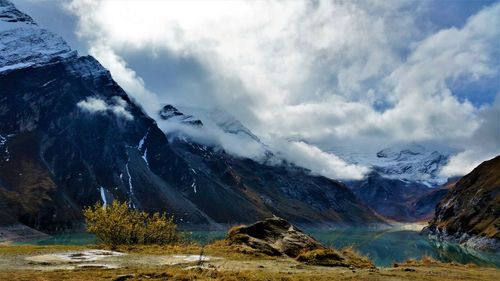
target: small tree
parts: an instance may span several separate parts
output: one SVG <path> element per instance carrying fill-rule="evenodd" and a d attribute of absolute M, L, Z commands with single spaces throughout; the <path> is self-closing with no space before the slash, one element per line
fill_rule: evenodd
<path fill-rule="evenodd" d="M 169 217 L 165 214 L 156 213 L 152 215 L 145 212 L 129 208 L 128 203 L 115 201 L 110 205 L 104 207 L 101 203 L 85 208 L 83 212 L 85 217 L 87 231 L 94 234 L 102 242 L 113 247 L 120 245 L 149 244 L 158 244 L 163 245 L 177 242 L 179 238 L 173 218 Z"/>

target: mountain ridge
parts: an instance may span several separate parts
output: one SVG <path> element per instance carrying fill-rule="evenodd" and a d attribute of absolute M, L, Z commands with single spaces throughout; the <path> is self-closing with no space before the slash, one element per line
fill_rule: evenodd
<path fill-rule="evenodd" d="M 434 217 L 429 223 L 426 232 L 438 237 L 440 239 L 454 241 L 472 248 L 500 250 L 500 155 L 482 163 L 471 172 L 460 179 L 436 207 Z"/>
<path fill-rule="evenodd" d="M 3 138 L 0 153 L 0 206 L 6 206 L 3 216 L 9 224 L 19 222 L 43 231 L 56 232 L 79 227 L 82 222 L 81 208 L 101 201 L 126 200 L 131 206 L 151 212 L 165 211 L 174 216 L 177 223 L 211 228 L 223 224 L 248 222 L 278 214 L 296 223 L 307 224 L 336 223 L 347 224 L 384 223 L 383 219 L 361 203 L 347 187 L 337 181 L 309 174 L 306 170 L 290 166 L 269 166 L 247 159 L 231 156 L 222 150 L 193 143 L 188 140 L 172 138 L 159 129 L 156 122 L 141 109 L 112 78 L 109 72 L 91 56 L 78 57 L 75 51 L 38 53 L 55 35 L 31 24 L 20 29 L 30 29 L 31 34 L 42 33 L 41 40 L 32 41 L 33 56 L 24 50 L 19 57 L 12 57 L 0 73 L 0 134 Z M 12 33 L 3 24 L 0 40 L 11 40 L 1 51 L 10 54 L 16 53 L 16 34 L 25 34 L 19 31 Z"/>

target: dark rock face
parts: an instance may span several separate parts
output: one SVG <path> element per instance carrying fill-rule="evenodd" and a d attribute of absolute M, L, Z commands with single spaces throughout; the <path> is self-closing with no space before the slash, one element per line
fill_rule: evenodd
<path fill-rule="evenodd" d="M 163 132 L 134 104 L 97 61 L 89 56 L 39 67 L 21 69 L 0 75 L 0 83 L 3 87 L 0 100 L 0 134 L 6 138 L 5 149 L 0 154 L 0 186 L 14 195 L 3 196 L 3 200 L 27 225 L 48 228 L 72 227 L 69 222 L 80 218 L 80 208 L 102 200 L 101 187 L 107 200 L 117 199 L 130 202 L 133 206 L 150 211 L 167 211 L 175 215 L 179 222 L 202 224 L 246 222 L 275 214 L 297 222 L 310 223 L 332 222 L 349 223 L 380 222 L 378 218 L 355 197 L 346 187 L 335 181 L 322 177 L 309 176 L 306 170 L 292 167 L 278 167 L 263 165 L 251 160 L 235 158 L 216 148 L 205 147 L 188 141 L 176 140 L 169 142 Z M 117 97 L 123 100 L 133 119 L 127 120 L 109 112 L 87 113 L 76 105 L 90 97 L 108 102 Z M 33 189 L 40 194 L 35 197 L 28 187 L 27 179 L 38 183 Z M 89 68 L 87 77 L 72 69 Z"/>
<path fill-rule="evenodd" d="M 275 217 L 256 222 L 249 226 L 241 226 L 231 229 L 228 233 L 226 241 L 229 245 L 238 246 L 249 252 L 263 254 L 273 256 L 278 256 L 285 255 L 294 258 L 298 256 L 301 252 L 319 249 L 325 249 L 320 243 L 310 236 L 281 218 Z"/>
<path fill-rule="evenodd" d="M 436 208 L 434 217 L 425 231 L 441 238 L 458 242 L 473 248 L 500 250 L 500 155 L 492 159 L 484 162 L 467 175 L 460 179 L 439 204 Z"/>
<path fill-rule="evenodd" d="M 180 219 L 206 224 L 209 219 L 171 185 L 169 178 L 160 178 L 148 168 L 146 149 L 151 157 L 166 159 L 155 165 L 155 169 L 175 172 L 180 176 L 190 174 L 186 163 L 172 151 L 164 134 L 156 126 L 153 120 L 144 115 L 141 109 L 132 103 L 123 91 L 97 61 L 90 57 L 82 57 L 77 59 L 34 68 L 26 68 L 0 75 L 2 90 L 0 101 L 0 134 L 6 137 L 5 147 L 0 156 L 5 160 L 0 162 L 0 189 L 6 193 L 2 198 L 21 219 L 26 224 L 40 228 L 71 227 L 68 222 L 80 217 L 80 207 L 94 204 L 97 200 L 102 199 L 98 191 L 102 186 L 106 197 L 130 202 L 134 206 L 148 210 L 167 210 L 173 213 Z M 96 97 L 104 101 L 119 97 L 126 103 L 126 108 L 133 115 L 133 120 L 126 120 L 108 112 L 91 114 L 82 110 L 76 104 L 89 97 Z M 80 71 L 73 70 L 87 68 L 89 76 L 82 76 Z M 138 145 L 147 134 L 142 147 Z M 48 80 L 52 83 L 42 87 Z"/>
<path fill-rule="evenodd" d="M 219 149 L 207 147 L 183 140 L 173 140 L 171 144 L 173 150 L 179 154 L 194 170 L 195 179 L 191 182 L 185 182 L 183 191 L 188 197 L 193 202 L 210 216 L 219 218 L 223 221 L 233 223 L 250 222 L 275 215 L 285 218 L 295 223 L 304 224 L 320 224 L 330 222 L 352 224 L 375 223 L 383 221 L 366 207 L 343 185 L 336 181 L 323 177 L 309 176 L 307 170 L 291 166 L 272 166 L 259 163 L 251 160 L 232 157 Z"/>
<path fill-rule="evenodd" d="M 390 219 L 409 222 L 429 219 L 432 215 L 437 204 L 447 193 L 447 188 L 430 188 L 418 182 L 386 178 L 380 175 L 376 172 L 373 172 L 361 181 L 353 181 L 348 183 L 354 193 L 360 198 L 362 202 L 370 207 L 380 214 Z"/>
<path fill-rule="evenodd" d="M 29 56 L 30 49 L 23 49 L 22 64 L 18 64 L 19 57 L 14 45 L 1 50 L 7 52 L 5 72 L 0 67 L 0 207 L 1 223 L 20 222 L 40 230 L 54 232 L 79 226 L 82 222 L 81 208 L 102 201 L 120 200 L 129 202 L 131 206 L 149 211 L 165 211 L 175 216 L 177 223 L 209 227 L 224 223 L 250 222 L 275 214 L 299 223 L 352 223 L 383 222 L 380 218 L 364 205 L 342 184 L 334 180 L 309 175 L 308 171 L 291 166 L 272 166 L 245 159 L 235 158 L 216 147 L 206 147 L 186 140 L 170 139 L 159 129 L 155 121 L 147 116 L 112 79 L 110 74 L 92 56 L 79 57 L 59 38 L 47 31 L 30 26 L 27 32 L 19 32 L 24 36 L 28 34 L 38 34 L 43 44 L 37 51 L 45 56 Z M 185 115 L 173 108 L 164 108 L 165 118 Z M 9 36 L 9 42 L 15 42 L 17 33 L 3 32 L 0 36 Z M 50 57 L 43 51 L 46 45 L 54 49 Z M 200 121 L 189 125 L 202 126 Z M 31 63 L 30 58 L 36 59 L 36 63 Z"/>

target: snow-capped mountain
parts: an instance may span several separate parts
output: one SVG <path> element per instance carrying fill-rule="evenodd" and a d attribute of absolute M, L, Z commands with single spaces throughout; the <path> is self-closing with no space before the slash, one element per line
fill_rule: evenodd
<path fill-rule="evenodd" d="M 230 224 L 248 222 L 274 215 L 280 216 L 299 223 L 353 223 L 384 222 L 381 218 L 360 202 L 346 186 L 332 179 L 311 175 L 304 169 L 286 166 L 271 166 L 242 157 L 236 157 L 213 146 L 201 145 L 184 138 L 172 138 L 158 127 L 160 124 L 145 114 L 141 107 L 134 103 L 100 63 L 91 56 L 79 56 L 58 36 L 37 26 L 30 17 L 17 10 L 10 2 L 0 0 L 0 198 L 0 224 L 20 222 L 35 228 L 50 231 L 77 227 L 82 220 L 81 208 L 101 201 L 108 204 L 114 200 L 127 201 L 133 206 L 148 211 L 165 211 L 174 215 L 178 222 L 211 227 L 221 223 Z M 207 125 L 196 118 L 173 107 L 168 107 L 160 113 L 159 119 L 175 119 L 195 128 Z M 244 135 L 255 142 L 250 134 L 235 121 L 213 114 L 221 127 L 235 136 Z"/>
<path fill-rule="evenodd" d="M 431 217 L 436 204 L 446 195 L 448 188 L 442 186 L 451 179 L 440 176 L 440 169 L 447 164 L 449 157 L 455 152 L 452 148 L 415 144 L 396 145 L 373 153 L 348 153 L 344 151 L 343 158 L 352 163 L 358 163 L 370 166 L 372 170 L 368 176 L 362 180 L 346 182 L 348 185 L 362 201 L 380 214 L 392 219 L 402 221 L 416 221 L 426 219 Z"/>
<path fill-rule="evenodd" d="M 77 56 L 76 51 L 71 50 L 64 40 L 59 36 L 49 31 L 39 27 L 29 16 L 18 11 L 12 3 L 4 0 L 0 0 L 0 72 L 9 71 L 30 66 L 41 65 L 63 59 L 74 58 Z"/>
<path fill-rule="evenodd" d="M 439 175 L 441 168 L 446 165 L 452 152 L 451 150 L 443 151 L 439 151 L 426 148 L 420 145 L 413 145 L 405 148 L 390 148 L 379 151 L 376 155 L 378 160 L 371 163 L 374 167 L 374 170 L 378 171 L 383 176 L 387 177 L 419 182 L 430 187 L 438 186 L 446 183 L 448 179 Z"/>
<path fill-rule="evenodd" d="M 196 108 L 183 105 L 166 105 L 159 111 L 160 118 L 164 120 L 171 120 L 186 124 L 192 125 L 193 122 L 199 125 L 201 124 L 210 127 L 216 127 L 226 133 L 248 138 L 252 140 L 261 143 L 260 139 L 255 135 L 237 119 L 233 116 L 225 111 L 219 108 L 206 109 L 200 108 Z"/>
<path fill-rule="evenodd" d="M 404 144 L 390 147 L 379 151 L 375 153 L 355 153 L 340 151 L 339 153 L 342 158 L 349 162 L 369 166 L 374 171 L 386 178 L 418 183 L 430 187 L 435 187 L 440 186 L 447 182 L 448 178 L 441 176 L 439 173 L 442 167 L 447 164 L 449 157 L 457 151 L 449 147 L 415 144 Z"/>
<path fill-rule="evenodd" d="M 196 126 L 203 126 L 203 122 L 201 120 L 197 119 L 192 115 L 188 115 L 181 112 L 175 107 L 171 105 L 165 105 L 159 112 L 159 116 L 161 120 L 169 121 L 187 125 Z"/>

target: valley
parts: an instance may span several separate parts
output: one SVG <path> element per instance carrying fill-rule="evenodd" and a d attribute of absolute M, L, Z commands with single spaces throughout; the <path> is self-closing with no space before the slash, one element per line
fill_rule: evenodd
<path fill-rule="evenodd" d="M 0 280 L 487 280 L 500 280 L 500 164 L 499 129 L 500 95 L 478 103 L 461 96 L 457 80 L 471 71 L 475 80 L 482 75 L 498 76 L 494 66 L 465 67 L 452 62 L 487 62 L 496 60 L 481 53 L 498 33 L 481 29 L 495 25 L 500 4 L 490 3 L 457 27 L 445 28 L 426 38 L 425 33 L 414 31 L 395 46 L 383 46 L 382 50 L 396 50 L 392 57 L 370 50 L 363 56 L 334 53 L 365 48 L 362 44 L 348 45 L 369 37 L 368 33 L 336 45 L 337 37 L 348 36 L 356 24 L 323 27 L 327 19 L 339 17 L 333 11 L 345 11 L 347 21 L 369 17 L 365 9 L 385 13 L 362 26 L 389 29 L 385 22 L 429 11 L 413 3 L 396 7 L 354 2 L 345 10 L 344 3 L 326 2 L 295 6 L 277 14 L 290 18 L 274 26 L 267 25 L 280 16 L 269 16 L 280 9 L 262 9 L 258 16 L 233 18 L 233 22 L 253 18 L 241 26 L 211 20 L 198 25 L 208 15 L 241 7 L 208 8 L 192 18 L 192 6 L 177 15 L 166 13 L 180 8 L 183 4 L 139 17 L 151 5 L 172 5 L 168 2 L 151 2 L 134 8 L 134 24 L 116 31 L 121 15 L 106 18 L 105 13 L 114 13 L 113 2 L 52 2 L 39 11 L 39 2 L 0 0 Z M 318 18 L 325 20 L 286 32 L 289 21 Z M 478 42 L 469 49 L 441 58 L 465 43 L 470 33 Z M 452 38 L 466 38 L 439 51 L 425 52 Z M 140 2 L 129 1 L 115 9 L 125 13 Z M 278 39 L 304 30 L 308 32 L 273 46 Z M 450 67 L 435 73 L 436 65 L 422 62 L 426 58 Z M 368 62 L 365 66 L 337 61 L 358 58 Z M 49 27 L 42 25 L 55 19 L 69 22 Z M 231 45 L 244 37 L 250 41 L 234 49 Z M 48 20 L 41 10 L 62 15 Z M 253 43 L 247 32 L 265 36 Z M 309 33 L 336 39 L 316 41 Z M 388 65 L 377 66 L 380 57 L 390 59 Z M 135 35 L 151 18 L 154 24 Z M 170 17 L 172 21 L 160 28 L 156 24 Z M 412 11 L 389 16 L 392 12 L 408 8 Z M 143 72 L 146 62 L 157 68 Z M 492 85 L 478 88 L 478 92 L 494 89 Z M 213 28 L 210 32 L 197 30 L 200 26 Z M 324 10 L 311 17 L 301 14 Z M 213 39 L 209 35 L 225 37 L 221 42 Z M 455 35 L 444 38 L 438 37 L 452 31 Z M 30 8 L 31 16 L 18 6 Z M 393 40 L 382 36 L 377 42 Z M 328 34 L 338 26 L 341 32 Z M 51 4 L 63 10 L 50 10 Z M 419 74 L 418 65 L 427 69 Z"/>

